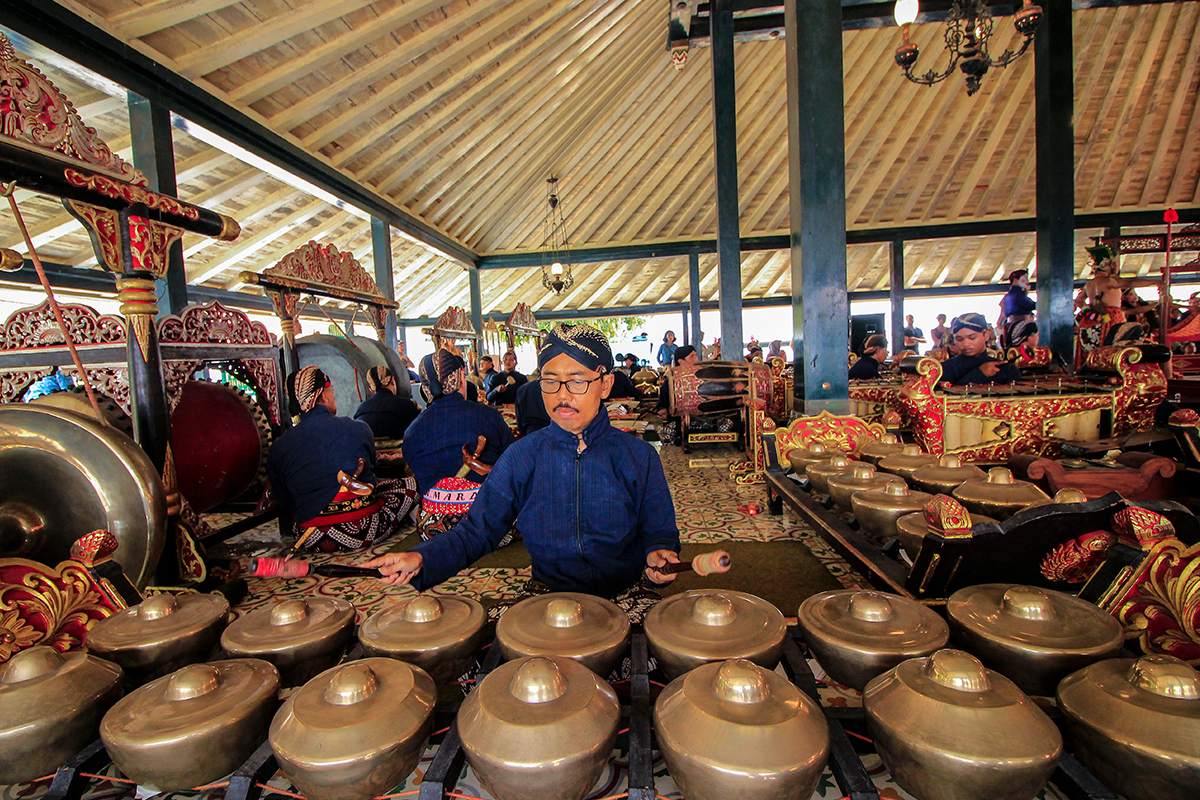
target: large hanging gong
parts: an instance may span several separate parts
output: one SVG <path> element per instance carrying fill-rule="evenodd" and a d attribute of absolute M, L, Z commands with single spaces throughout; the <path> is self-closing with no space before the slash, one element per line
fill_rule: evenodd
<path fill-rule="evenodd" d="M 126 435 L 73 412 L 51 407 L 6 403 L 0 406 L 0 558 L 19 557 L 54 565 L 67 558 L 73 541 L 92 530 L 106 529 L 116 537 L 119 545 L 114 557 L 137 587 L 145 587 L 164 547 L 167 516 L 164 495 L 159 475 L 145 453 Z"/>
<path fill-rule="evenodd" d="M 296 342 L 299 367 L 315 365 L 328 377 L 334 389 L 339 416 L 353 416 L 359 405 L 371 395 L 365 376 L 372 366 L 387 366 L 397 377 L 397 396 L 410 398 L 411 390 L 407 368 L 400 361 L 398 355 L 374 340 L 358 336 L 344 337 L 319 334 L 302 337 Z"/>

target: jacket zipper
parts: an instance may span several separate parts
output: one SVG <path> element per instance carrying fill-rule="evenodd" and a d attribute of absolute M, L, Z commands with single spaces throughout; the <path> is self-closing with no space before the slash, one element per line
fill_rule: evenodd
<path fill-rule="evenodd" d="M 586 559 L 584 555 L 581 526 L 581 459 L 582 453 L 577 451 L 575 455 L 575 535 L 578 553 L 581 560 L 586 564 Z"/>

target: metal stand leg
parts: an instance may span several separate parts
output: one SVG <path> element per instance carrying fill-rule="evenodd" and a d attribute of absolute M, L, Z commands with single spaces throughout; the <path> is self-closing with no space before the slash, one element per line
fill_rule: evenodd
<path fill-rule="evenodd" d="M 101 740 L 97 739 L 78 753 L 57 770 L 44 800 L 79 800 L 86 789 L 87 780 L 80 776 L 80 772 L 94 772 L 108 764 L 110 760 Z"/>
<path fill-rule="evenodd" d="M 848 737 L 840 720 L 827 713 L 826 717 L 830 732 L 830 767 L 841 791 L 851 800 L 880 800 L 880 796 Z M 792 682 L 816 702 L 821 705 L 815 679 L 794 638 L 794 628 L 784 640 L 784 668 Z M 821 706 L 823 713 L 828 710 Z"/>
<path fill-rule="evenodd" d="M 453 790 L 462 773 L 465 755 L 457 729 L 457 723 L 453 722 L 438 751 L 425 774 L 420 787 L 419 800 L 446 800 L 446 793 Z M 476 679 L 476 686 L 493 670 L 499 665 L 501 657 L 500 648 L 493 639 L 492 645 L 482 663 Z"/>
<path fill-rule="evenodd" d="M 1064 753 L 1061 757 L 1051 781 L 1071 800 L 1118 800 L 1118 795 L 1107 788 L 1071 754 Z"/>
<path fill-rule="evenodd" d="M 264 741 L 250 757 L 232 775 L 224 796 L 226 800 L 256 800 L 262 793 L 257 784 L 264 781 L 272 775 L 278 767 L 276 759 L 268 741 Z"/>
<path fill-rule="evenodd" d="M 630 800 L 655 800 L 655 791 L 653 770 L 650 691 L 648 672 L 648 647 L 645 634 L 639 631 L 633 634 L 631 656 L 632 666 L 630 682 L 631 698 L 628 795 Z"/>

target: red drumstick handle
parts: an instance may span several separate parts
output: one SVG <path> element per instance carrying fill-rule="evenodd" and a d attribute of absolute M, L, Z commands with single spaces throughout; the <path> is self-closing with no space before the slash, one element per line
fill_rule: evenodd
<path fill-rule="evenodd" d="M 669 563 L 654 569 L 661 574 L 672 574 L 693 570 L 700 576 L 706 576 L 710 574 L 727 572 L 731 566 L 731 559 L 727 552 L 718 550 L 699 555 L 690 561 L 675 563 Z"/>
<path fill-rule="evenodd" d="M 381 574 L 378 569 L 361 567 L 347 564 L 329 564 L 313 565 L 305 561 L 277 558 L 260 557 L 250 560 L 249 575 L 256 577 L 294 578 L 315 575 L 330 577 L 356 577 L 365 576 L 379 578 Z"/>

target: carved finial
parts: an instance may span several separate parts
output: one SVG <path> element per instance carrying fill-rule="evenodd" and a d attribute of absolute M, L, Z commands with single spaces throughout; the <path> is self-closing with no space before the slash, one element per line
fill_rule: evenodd
<path fill-rule="evenodd" d="M 968 512 L 962 504 L 951 496 L 938 494 L 925 504 L 924 515 L 930 530 L 938 533 L 945 538 L 970 538 L 972 522 Z"/>

